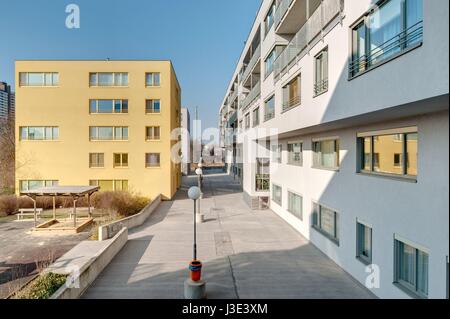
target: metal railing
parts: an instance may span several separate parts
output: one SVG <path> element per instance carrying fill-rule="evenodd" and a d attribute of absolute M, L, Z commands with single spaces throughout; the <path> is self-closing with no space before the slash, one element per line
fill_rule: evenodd
<path fill-rule="evenodd" d="M 233 93 L 232 91 L 231 95 L 230 93 L 229 103 L 230 105 L 234 102 L 237 97 L 238 93 L 238 91 L 236 88 Z"/>
<path fill-rule="evenodd" d="M 328 89 L 328 79 L 323 79 L 314 84 L 314 95 L 316 96 L 327 91 Z"/>
<path fill-rule="evenodd" d="M 272 108 L 268 109 L 265 110 L 264 120 L 267 121 L 268 121 L 274 118 L 275 116 L 275 110 Z"/>
<path fill-rule="evenodd" d="M 295 35 L 286 47 L 277 58 L 274 63 L 274 73 L 275 81 L 277 81 L 297 62 L 296 58 L 304 52 L 305 52 L 308 46 L 330 23 L 343 9 L 343 1 L 339 0 L 325 0 L 315 11 L 299 31 Z"/>
<path fill-rule="evenodd" d="M 255 177 L 256 191 L 269 191 L 270 189 L 270 175 L 268 174 L 256 174 Z"/>
<path fill-rule="evenodd" d="M 423 36 L 423 21 L 420 21 L 382 44 L 376 48 L 370 51 L 369 55 L 364 55 L 352 61 L 349 65 L 349 76 L 353 77 L 375 65 L 413 46 L 422 42 Z"/>
<path fill-rule="evenodd" d="M 257 63 L 261 56 L 261 44 L 259 44 L 257 48 L 255 50 L 244 72 L 243 71 L 243 75 L 241 78 L 242 81 L 245 81 L 251 73 L 253 69 Z"/>
<path fill-rule="evenodd" d="M 276 9 L 275 13 L 274 22 L 275 28 L 277 28 L 278 27 L 289 8 L 292 3 L 295 0 L 281 0 L 279 4 Z"/>
<path fill-rule="evenodd" d="M 254 101 L 258 98 L 260 97 L 261 89 L 261 83 L 259 80 L 257 83 L 252 89 L 247 96 L 243 101 L 241 105 L 242 109 L 244 110 Z"/>
<path fill-rule="evenodd" d="M 300 104 L 301 102 L 301 96 L 299 95 L 292 97 L 288 100 L 283 102 L 283 107 L 282 105 L 283 111 L 284 111 L 291 108 L 296 106 Z"/>

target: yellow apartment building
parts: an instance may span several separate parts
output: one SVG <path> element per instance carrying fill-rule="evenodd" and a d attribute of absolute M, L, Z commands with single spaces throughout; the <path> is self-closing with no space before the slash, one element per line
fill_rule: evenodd
<path fill-rule="evenodd" d="M 16 192 L 43 186 L 60 185 L 100 185 L 102 190 L 128 190 L 152 198 L 161 193 L 165 199 L 171 199 L 181 184 L 181 165 L 171 160 L 171 148 L 179 141 L 171 139 L 171 131 L 180 126 L 181 90 L 171 61 L 107 61 L 16 61 Z"/>

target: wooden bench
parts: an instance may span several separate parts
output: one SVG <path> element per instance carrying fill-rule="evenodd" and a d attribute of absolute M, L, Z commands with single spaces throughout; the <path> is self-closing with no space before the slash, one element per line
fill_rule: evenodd
<path fill-rule="evenodd" d="M 23 220 L 25 216 L 30 216 L 34 218 L 34 209 L 32 208 L 30 209 L 19 209 L 19 213 L 17 215 L 17 220 Z M 36 210 L 36 214 L 38 218 L 39 218 L 44 209 L 41 208 L 37 208 Z"/>

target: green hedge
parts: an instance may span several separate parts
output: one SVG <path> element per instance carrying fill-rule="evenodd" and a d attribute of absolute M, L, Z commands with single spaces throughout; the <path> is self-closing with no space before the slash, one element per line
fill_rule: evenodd
<path fill-rule="evenodd" d="M 66 281 L 67 275 L 50 273 L 39 276 L 31 282 L 20 291 L 13 296 L 13 299 L 49 299 L 60 287 L 64 285 Z"/>

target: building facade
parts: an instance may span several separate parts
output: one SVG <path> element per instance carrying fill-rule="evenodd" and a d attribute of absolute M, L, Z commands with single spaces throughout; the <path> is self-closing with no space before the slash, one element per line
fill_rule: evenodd
<path fill-rule="evenodd" d="M 4 82 L 0 82 L 0 120 L 3 119 L 3 120 L 10 119 L 10 118 L 14 119 L 15 109 L 15 93 L 12 92 L 10 87 L 8 84 Z"/>
<path fill-rule="evenodd" d="M 264 0 L 260 8 L 220 109 L 223 148 L 242 155 L 229 163 L 233 167 L 242 166 L 244 196 L 251 207 L 260 207 L 260 202 L 268 202 L 270 208 L 361 283 L 367 285 L 375 295 L 384 298 L 448 298 L 449 214 L 449 144 L 448 133 L 449 125 L 448 2 L 436 0 L 357 0 Z M 227 132 L 227 127 L 236 131 L 235 141 Z"/>
<path fill-rule="evenodd" d="M 62 185 L 99 185 L 103 191 L 128 190 L 152 198 L 160 194 L 166 199 L 171 199 L 181 184 L 180 163 L 171 159 L 171 149 L 179 141 L 171 139 L 171 132 L 180 126 L 181 90 L 174 70 L 170 61 L 16 61 L 16 159 L 18 168 L 16 172 L 16 191 L 57 184 Z"/>
<path fill-rule="evenodd" d="M 191 130 L 190 119 L 190 114 L 188 108 L 181 108 L 181 128 L 183 129 L 181 138 L 182 146 L 182 161 L 181 168 L 183 175 L 190 175 L 190 165 L 192 161 L 191 154 L 191 138 L 190 134 Z"/>

